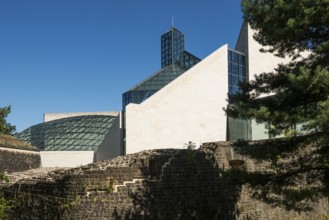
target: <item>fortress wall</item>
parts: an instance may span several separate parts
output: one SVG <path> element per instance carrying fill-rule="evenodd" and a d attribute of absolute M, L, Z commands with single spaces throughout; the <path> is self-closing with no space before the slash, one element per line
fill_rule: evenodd
<path fill-rule="evenodd" d="M 38 151 L 26 150 L 19 149 L 0 146 L 0 172 L 4 172 L 5 171 L 9 173 L 14 172 L 24 171 L 30 169 L 38 168 L 41 167 L 41 161 L 40 154 Z"/>
<path fill-rule="evenodd" d="M 28 216 L 38 219 L 158 219 L 273 219 L 316 219 L 328 213 L 328 199 L 319 199 L 313 204 L 314 210 L 301 212 L 291 211 L 278 207 L 274 207 L 252 197 L 252 192 L 248 187 L 239 182 L 239 176 L 231 176 L 228 172 L 232 167 L 231 160 L 239 159 L 245 162 L 245 171 L 252 172 L 259 170 L 271 169 L 270 164 L 251 160 L 236 153 L 228 142 L 205 143 L 199 150 L 184 150 L 172 149 L 143 151 L 139 153 L 118 157 L 110 161 L 104 161 L 68 170 L 59 170 L 37 178 L 23 180 L 15 184 L 2 189 L 7 200 L 14 200 L 20 205 L 13 208 L 9 214 L 12 219 L 23 219 Z"/>

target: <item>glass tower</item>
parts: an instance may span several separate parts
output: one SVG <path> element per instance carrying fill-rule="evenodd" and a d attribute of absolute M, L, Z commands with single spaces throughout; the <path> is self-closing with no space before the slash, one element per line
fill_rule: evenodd
<path fill-rule="evenodd" d="M 124 93 L 123 92 L 122 99 L 122 107 L 125 111 L 125 106 L 130 103 L 134 103 L 138 104 L 142 102 L 154 94 L 189 69 L 202 60 L 200 59 L 185 50 L 185 38 L 184 34 L 172 26 L 168 31 L 161 36 L 161 69 L 143 81 Z"/>
<path fill-rule="evenodd" d="M 125 108 L 129 103 L 133 103 L 140 104 L 158 91 L 181 75 L 196 64 L 202 60 L 198 58 L 185 50 L 185 38 L 184 34 L 172 26 L 169 30 L 161 36 L 161 69 L 143 81 L 127 91 L 122 94 L 122 120 L 123 130 L 122 128 L 123 141 L 122 145 L 124 154 L 125 154 L 125 134 L 126 130 L 125 121 Z"/>
<path fill-rule="evenodd" d="M 171 27 L 169 31 L 165 33 L 161 36 L 161 68 L 174 64 L 178 61 L 182 53 L 185 49 L 185 37 L 183 33 L 173 27 Z"/>
<path fill-rule="evenodd" d="M 200 59 L 196 57 L 190 53 L 186 51 L 183 51 L 177 62 L 176 60 L 176 64 L 181 66 L 187 69 L 191 68 L 192 67 L 199 62 L 200 62 Z"/>

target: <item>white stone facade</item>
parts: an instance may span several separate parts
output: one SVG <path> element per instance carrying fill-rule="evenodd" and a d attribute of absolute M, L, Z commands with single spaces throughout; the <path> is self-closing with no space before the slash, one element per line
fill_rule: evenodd
<path fill-rule="evenodd" d="M 149 98 L 140 104 L 130 104 L 126 106 L 126 154 L 133 153 L 146 149 L 167 148 L 183 148 L 185 143 L 191 141 L 197 145 L 214 140 L 226 140 L 226 116 L 223 108 L 227 106 L 228 76 L 228 67 L 227 63 L 228 49 L 227 44 L 207 57 L 202 61 L 190 69 Z"/>
<path fill-rule="evenodd" d="M 84 165 L 95 162 L 94 159 L 94 151 L 40 151 L 40 152 L 42 167 L 77 167 L 79 166 Z"/>
<path fill-rule="evenodd" d="M 162 148 L 183 148 L 185 143 L 191 141 L 197 145 L 205 142 L 216 141 L 223 141 L 227 140 L 227 117 L 222 109 L 227 107 L 228 81 L 228 47 L 225 45 L 217 50 L 152 96 L 140 104 L 130 104 L 126 106 L 125 120 L 126 122 L 126 134 L 125 145 L 127 154 L 136 152 L 147 149 Z M 263 47 L 253 39 L 254 32 L 246 22 L 242 26 L 236 49 L 246 55 L 249 80 L 254 79 L 254 75 L 260 74 L 260 73 L 273 71 L 279 63 L 285 63 L 290 60 L 279 58 L 270 53 L 264 53 L 259 50 Z M 251 121 L 251 140 L 264 139 L 268 137 L 265 131 L 264 125 Z"/>
<path fill-rule="evenodd" d="M 228 46 L 224 45 L 146 100 L 139 104 L 127 104 L 125 114 L 125 140 L 122 140 L 122 129 L 121 120 L 117 121 L 96 152 L 41 152 L 44 166 L 67 166 L 63 161 L 60 165 L 59 161 L 70 160 L 70 154 L 72 158 L 70 166 L 75 166 L 115 157 L 123 153 L 121 143 L 125 142 L 125 153 L 129 154 L 149 149 L 170 148 L 184 148 L 189 141 L 193 142 L 198 146 L 205 142 L 222 141 L 227 141 L 227 117 L 223 109 L 227 107 L 228 81 Z M 261 46 L 253 38 L 254 32 L 246 22 L 242 26 L 235 50 L 245 53 L 247 65 L 247 72 L 250 80 L 254 79 L 254 75 L 272 71 L 280 63 L 289 61 L 274 56 L 273 54 L 260 52 Z M 80 113 L 45 113 L 44 122 L 57 119 L 85 115 L 109 115 L 121 117 L 119 112 L 85 112 Z M 251 121 L 251 140 L 264 139 L 268 137 L 262 124 Z"/>

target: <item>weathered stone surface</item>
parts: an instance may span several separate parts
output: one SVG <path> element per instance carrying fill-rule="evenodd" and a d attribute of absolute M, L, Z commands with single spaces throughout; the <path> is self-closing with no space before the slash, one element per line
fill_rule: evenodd
<path fill-rule="evenodd" d="M 328 212 L 328 201 L 320 200 L 315 209 L 309 212 L 297 213 L 268 205 L 252 198 L 247 186 L 237 184 L 225 177 L 225 170 L 230 169 L 230 161 L 238 159 L 244 161 L 245 170 L 252 171 L 260 169 L 268 169 L 270 165 L 256 163 L 249 159 L 236 154 L 227 142 L 206 143 L 198 150 L 177 150 L 173 149 L 145 151 L 135 154 L 118 157 L 110 161 L 104 161 L 77 168 L 65 170 L 56 170 L 50 173 L 28 179 L 23 179 L 2 189 L 7 200 L 15 200 L 17 205 L 10 212 L 10 219 L 161 219 L 276 219 L 314 219 Z"/>
<path fill-rule="evenodd" d="M 0 133 L 0 147 L 2 147 L 14 149 L 19 149 L 23 150 L 34 151 L 39 152 L 39 149 L 13 136 L 9 135 L 1 135 Z"/>
<path fill-rule="evenodd" d="M 7 173 L 23 171 L 30 169 L 39 168 L 41 165 L 41 160 L 40 155 L 38 149 L 30 145 L 11 136 L 5 135 L 0 135 L 0 172 L 5 172 Z"/>

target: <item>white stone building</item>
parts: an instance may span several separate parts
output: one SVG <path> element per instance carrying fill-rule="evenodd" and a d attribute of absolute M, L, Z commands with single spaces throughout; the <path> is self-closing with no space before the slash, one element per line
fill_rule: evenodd
<path fill-rule="evenodd" d="M 223 110 L 227 105 L 228 94 L 239 92 L 238 82 L 253 79 L 255 74 L 272 71 L 278 64 L 287 61 L 276 57 L 272 54 L 260 52 L 261 46 L 253 38 L 254 31 L 244 22 L 235 49 L 229 49 L 227 45 L 224 45 L 202 60 L 193 55 L 185 50 L 185 35 L 174 27 L 161 36 L 161 69 L 123 94 L 123 113 L 116 112 L 96 113 L 61 113 L 44 115 L 44 123 L 30 127 L 17 135 L 22 139 L 39 148 L 43 166 L 48 167 L 56 166 L 61 167 L 72 167 L 111 158 L 120 155 L 132 153 L 148 149 L 167 148 L 184 148 L 186 143 L 191 142 L 200 145 L 205 142 L 233 140 L 241 138 L 249 140 L 267 139 L 264 126 L 251 121 L 245 121 L 228 118 Z"/>
<path fill-rule="evenodd" d="M 234 93 L 238 91 L 238 81 L 243 81 L 253 79 L 255 74 L 272 71 L 277 65 L 285 60 L 274 56 L 273 54 L 260 52 L 261 46 L 253 38 L 254 32 L 247 23 L 243 23 L 235 50 L 229 49 L 227 45 L 224 45 L 202 60 L 162 88 L 153 95 L 139 103 L 130 103 L 125 105 L 125 118 L 124 123 L 125 129 L 125 141 L 124 145 L 126 153 L 134 153 L 145 149 L 162 148 L 183 148 L 184 144 L 190 141 L 198 145 L 204 142 L 234 140 L 241 138 L 252 140 L 263 139 L 267 138 L 264 126 L 258 124 L 253 121 L 249 122 L 236 120 L 228 118 L 223 110 L 227 105 L 228 93 Z"/>

